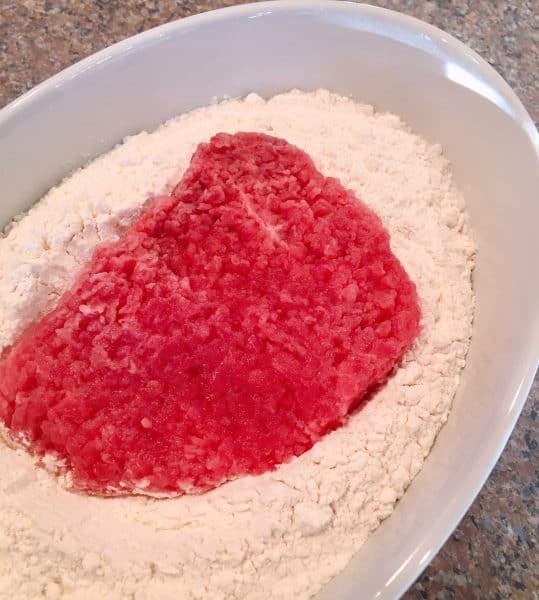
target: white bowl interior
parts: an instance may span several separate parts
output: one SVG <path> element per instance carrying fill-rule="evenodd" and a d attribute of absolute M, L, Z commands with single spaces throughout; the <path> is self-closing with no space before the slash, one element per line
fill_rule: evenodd
<path fill-rule="evenodd" d="M 225 95 L 238 96 L 255 90 L 265 96 L 295 88 L 308 90 L 324 87 L 400 115 L 419 133 L 442 144 L 467 201 L 479 248 L 474 284 L 477 300 L 473 339 L 461 386 L 451 415 L 423 469 L 389 519 L 372 536 L 346 570 L 320 594 L 320 598 L 387 598 L 399 595 L 424 568 L 467 509 L 499 455 L 518 416 L 536 368 L 539 336 L 539 246 L 535 229 L 539 223 L 537 133 L 526 112 L 502 79 L 470 50 L 442 32 L 410 18 L 372 7 L 327 2 L 265 3 L 216 12 L 173 23 L 125 41 L 94 56 L 52 78 L 0 112 L 0 225 L 30 206 L 43 192 L 75 168 L 119 142 L 125 135 L 156 126 L 165 119 Z"/>

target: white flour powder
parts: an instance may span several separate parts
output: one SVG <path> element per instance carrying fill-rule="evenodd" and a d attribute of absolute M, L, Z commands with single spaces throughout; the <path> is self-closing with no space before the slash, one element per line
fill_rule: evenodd
<path fill-rule="evenodd" d="M 23 452 L 0 447 L 0 596 L 22 598 L 173 598 L 210 600 L 220 598 L 307 598 L 343 568 L 383 518 L 387 517 L 420 468 L 449 412 L 469 344 L 474 301 L 470 278 L 474 252 L 462 199 L 453 186 L 449 168 L 439 149 L 410 132 L 396 116 L 384 114 L 324 91 L 309 94 L 293 92 L 265 101 L 254 95 L 197 110 L 169 122 L 155 132 L 138 134 L 55 187 L 0 242 L 0 348 L 10 345 L 29 322 L 53 306 L 100 241 L 113 241 L 138 213 L 149 196 L 166 190 L 182 175 L 197 144 L 219 131 L 259 131 L 283 137 L 310 154 L 321 173 L 337 177 L 379 214 L 390 233 L 392 248 L 417 286 L 423 315 L 422 332 L 391 381 L 358 413 L 300 457 L 270 473 L 231 482 L 205 494 L 164 500 L 142 497 L 104 499 L 67 492 Z"/>

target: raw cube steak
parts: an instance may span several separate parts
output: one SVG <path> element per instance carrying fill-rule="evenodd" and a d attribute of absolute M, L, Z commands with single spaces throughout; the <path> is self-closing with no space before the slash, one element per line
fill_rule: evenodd
<path fill-rule="evenodd" d="M 198 148 L 185 175 L 170 196 L 157 198 L 118 242 L 97 248 L 89 265 L 53 311 L 28 330 L 0 365 L 0 416 L 15 439 L 24 435 L 36 456 L 51 453 L 66 461 L 76 488 L 95 494 L 128 493 L 137 490 L 170 493 L 202 492 L 234 477 L 264 472 L 306 451 L 325 434 L 342 423 L 368 390 L 384 380 L 418 333 L 420 313 L 415 288 L 389 246 L 389 236 L 378 218 L 336 180 L 320 174 L 307 154 L 283 140 L 258 133 L 220 134 Z"/>

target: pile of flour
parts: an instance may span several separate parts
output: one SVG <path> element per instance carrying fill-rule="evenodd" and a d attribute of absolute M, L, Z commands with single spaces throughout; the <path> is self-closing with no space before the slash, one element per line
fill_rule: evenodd
<path fill-rule="evenodd" d="M 203 495 L 166 499 L 139 497 L 106 499 L 69 493 L 23 451 L 0 445 L 0 597 L 149 598 L 215 599 L 220 598 L 309 598 L 342 569 L 382 519 L 387 517 L 421 466 L 449 412 L 470 341 L 474 301 L 471 279 L 475 251 L 462 198 L 452 184 L 450 169 L 439 148 L 414 135 L 395 115 L 375 113 L 372 108 L 324 91 L 309 93 L 294 91 L 265 101 L 253 93 L 242 100 L 230 100 L 184 114 L 151 133 L 141 132 L 60 183 L 0 240 L 0 350 L 8 348 L 29 323 L 54 306 L 99 242 L 113 241 L 137 216 L 149 197 L 166 191 L 180 179 L 196 146 L 218 132 L 257 131 L 282 137 L 309 153 L 322 174 L 338 178 L 379 215 L 391 234 L 391 247 L 417 286 L 423 316 L 421 334 L 390 381 L 344 426 L 328 435 L 305 454 L 273 472 L 233 481 Z"/>

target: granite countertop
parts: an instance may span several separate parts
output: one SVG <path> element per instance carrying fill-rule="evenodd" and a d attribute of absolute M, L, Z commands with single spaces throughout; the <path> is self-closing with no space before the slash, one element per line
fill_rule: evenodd
<path fill-rule="evenodd" d="M 499 462 L 476 500 L 456 530 L 420 578 L 404 597 L 408 599 L 435 598 L 442 600 L 457 598 L 539 598 L 538 508 L 539 476 L 537 425 L 539 379 L 537 377 L 522 415 Z M 0 107 L 68 65 L 123 38 L 171 20 L 214 8 L 239 3 L 228 0 L 0 0 Z M 370 3 L 402 11 L 431 23 L 454 35 L 475 49 L 496 68 L 516 91 L 535 121 L 539 122 L 539 6 L 536 0 L 390 0 L 374 1 Z"/>

